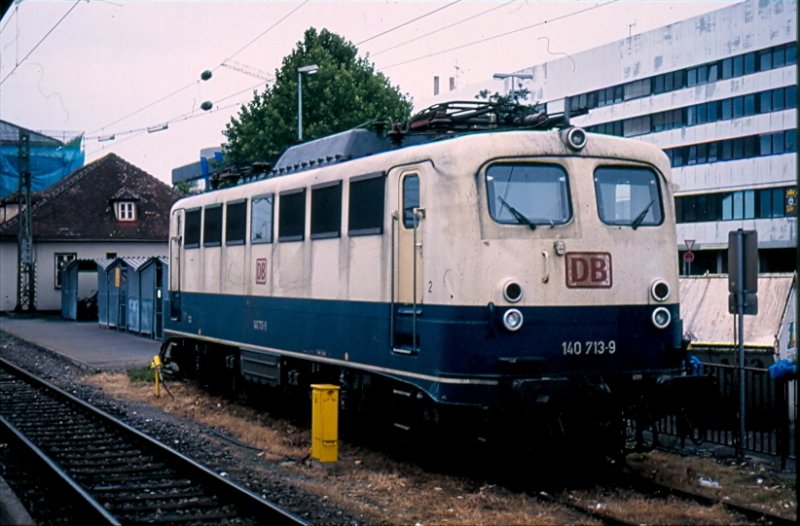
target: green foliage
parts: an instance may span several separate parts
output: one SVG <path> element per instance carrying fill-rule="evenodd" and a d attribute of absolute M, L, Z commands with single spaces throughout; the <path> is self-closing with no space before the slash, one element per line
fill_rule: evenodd
<path fill-rule="evenodd" d="M 191 192 L 191 184 L 187 181 L 179 181 L 173 185 L 173 188 L 180 193 L 181 196 L 188 196 Z"/>
<path fill-rule="evenodd" d="M 347 130 L 370 121 L 391 119 L 395 121 L 406 120 L 411 114 L 412 102 L 381 73 L 366 59 L 358 57 L 356 47 L 341 37 L 324 29 L 320 32 L 310 27 L 293 52 L 284 58 L 280 69 L 276 70 L 274 84 L 265 88 L 262 93 L 254 92 L 253 100 L 241 108 L 239 114 L 231 119 L 224 132 L 228 142 L 224 145 L 226 164 L 242 166 L 258 161 L 274 162 L 286 148 L 297 142 L 297 109 L 298 67 L 315 64 L 320 68 L 316 74 L 304 74 L 302 81 L 304 141 Z"/>
<path fill-rule="evenodd" d="M 129 369 L 126 371 L 130 381 L 134 383 L 155 383 L 155 371 L 149 367 L 140 367 L 142 368 Z"/>
<path fill-rule="evenodd" d="M 502 105 L 519 104 L 521 99 L 527 101 L 530 95 L 530 91 L 526 88 L 519 88 L 512 91 L 505 95 L 502 95 L 497 92 L 492 93 L 487 89 L 482 90 L 474 97 L 479 100 L 486 100 L 489 102 Z"/>

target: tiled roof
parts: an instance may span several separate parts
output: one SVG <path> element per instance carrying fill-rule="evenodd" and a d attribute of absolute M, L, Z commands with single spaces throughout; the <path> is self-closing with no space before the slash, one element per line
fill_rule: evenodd
<path fill-rule="evenodd" d="M 124 160 L 115 154 L 111 153 L 76 171 L 44 191 L 33 207 L 33 230 L 34 240 L 117 241 L 164 241 L 168 240 L 169 212 L 172 204 L 180 197 L 179 193 L 156 178 Z M 136 195 L 136 221 L 120 222 L 116 219 L 113 203 L 121 199 L 129 199 Z M 0 239 L 17 238 L 18 227 L 18 216 L 0 226 Z"/>

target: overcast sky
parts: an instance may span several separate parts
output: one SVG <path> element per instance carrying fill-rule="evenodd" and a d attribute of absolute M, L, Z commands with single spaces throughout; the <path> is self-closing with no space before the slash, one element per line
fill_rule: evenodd
<path fill-rule="evenodd" d="M 402 91 L 413 98 L 416 109 L 422 109 L 433 94 L 433 78 L 438 75 L 444 88 L 453 76 L 458 87 L 484 82 L 494 73 L 514 71 L 730 5 L 722 0 L 709 2 L 620 0 L 604 1 L 470 0 L 428 1 L 396 0 L 225 1 L 17 0 L 0 22 L 0 119 L 58 137 L 64 133 L 84 133 L 87 163 L 112 151 L 167 183 L 173 168 L 199 160 L 199 149 L 224 143 L 223 129 L 241 105 L 252 99 L 252 92 L 269 82 L 284 56 L 292 51 L 308 27 L 325 28 L 346 38 Z M 203 101 L 212 101 L 215 109 L 206 113 L 199 108 Z M 210 81 L 199 80 L 204 69 L 214 71 Z M 161 127 L 169 122 L 167 130 L 147 132 Z"/>

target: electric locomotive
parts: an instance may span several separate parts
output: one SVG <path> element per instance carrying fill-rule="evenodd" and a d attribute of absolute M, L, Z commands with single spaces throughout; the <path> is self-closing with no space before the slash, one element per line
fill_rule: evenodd
<path fill-rule="evenodd" d="M 690 392 L 697 383 L 685 375 L 678 293 L 677 247 L 669 163 L 658 147 L 637 141 L 588 133 L 569 125 L 564 115 L 549 115 L 532 107 L 459 101 L 435 106 L 386 132 L 356 129 L 289 148 L 270 172 L 235 186 L 180 199 L 171 210 L 169 295 L 162 360 L 176 370 L 210 384 L 215 378 L 236 389 L 262 385 L 284 394 L 307 395 L 311 383 L 332 383 L 341 386 L 341 408 L 345 415 L 380 415 L 395 430 L 445 429 L 466 432 L 478 438 L 531 443 L 532 437 L 595 442 L 606 453 L 623 449 L 624 420 L 633 414 L 659 415 L 662 402 Z"/>

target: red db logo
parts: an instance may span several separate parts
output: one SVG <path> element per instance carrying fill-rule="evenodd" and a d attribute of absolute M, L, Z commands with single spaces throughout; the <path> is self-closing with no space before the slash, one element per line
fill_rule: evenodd
<path fill-rule="evenodd" d="M 267 258 L 260 258 L 256 260 L 255 275 L 255 280 L 256 284 L 266 284 L 267 280 Z"/>
<path fill-rule="evenodd" d="M 582 252 L 566 253 L 565 263 L 566 265 L 566 284 L 568 288 L 610 288 L 612 285 L 612 268 L 611 255 L 606 253 Z"/>

